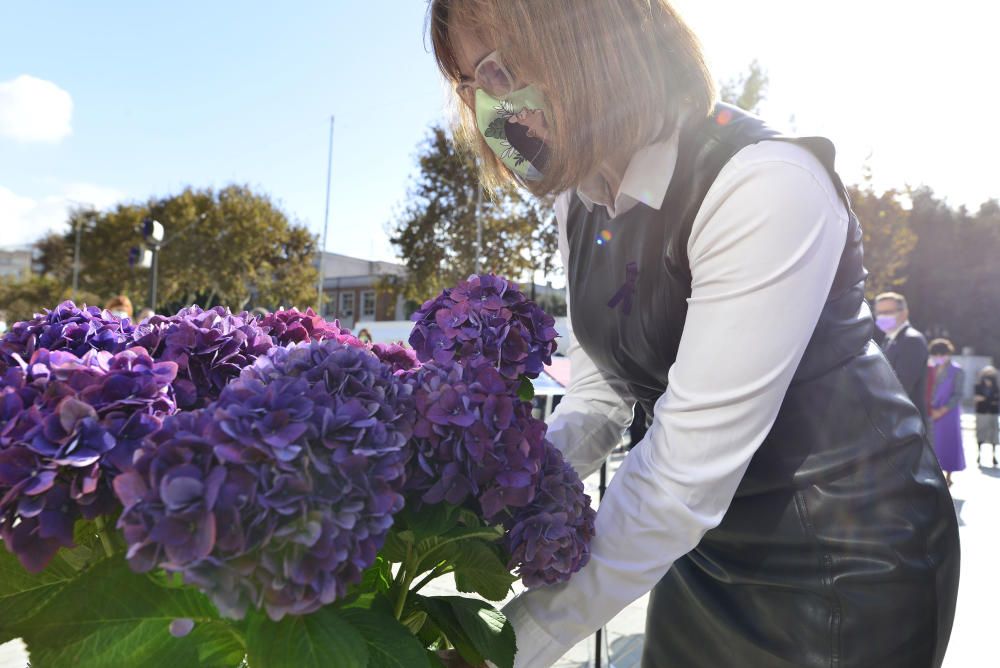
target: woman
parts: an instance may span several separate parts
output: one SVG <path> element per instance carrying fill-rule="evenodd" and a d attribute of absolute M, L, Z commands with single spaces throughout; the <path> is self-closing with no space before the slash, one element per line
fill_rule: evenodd
<path fill-rule="evenodd" d="M 572 378 L 567 394 L 549 421 L 549 437 L 584 476 L 596 469 L 629 424 L 635 404 L 648 414 L 649 432 L 625 459 L 601 504 L 590 563 L 567 583 L 523 593 L 503 608 L 518 637 L 517 667 L 543 668 L 651 588 L 643 662 L 645 668 L 743 666 L 939 666 L 950 634 L 958 577 L 958 534 L 953 505 L 916 409 L 870 338 L 875 328 L 865 301 L 860 229 L 833 168 L 834 147 L 826 140 L 782 138 L 753 117 L 714 101 L 714 87 L 695 38 L 665 0 L 431 0 L 430 29 L 438 65 L 456 89 L 460 121 L 456 136 L 478 153 L 486 185 L 516 181 L 537 195 L 557 193 L 556 212 L 569 292 Z M 544 169 L 512 153 L 502 131 L 508 118 L 523 112 L 544 145 Z"/>
<path fill-rule="evenodd" d="M 1000 444 L 1000 387 L 997 382 L 997 370 L 992 366 L 986 366 L 979 372 L 974 390 L 976 416 L 977 450 L 977 461 L 981 461 L 981 451 L 983 445 L 991 445 L 992 465 L 997 467 L 997 448 Z"/>
<path fill-rule="evenodd" d="M 927 396 L 929 415 L 933 425 L 933 446 L 942 469 L 945 473 L 948 486 L 952 484 L 951 472 L 964 470 L 966 465 L 962 443 L 961 422 L 961 401 L 963 393 L 965 375 L 963 369 L 950 358 L 954 353 L 954 345 L 947 339 L 940 338 L 932 341 L 928 347 L 930 372 L 928 376 Z"/>

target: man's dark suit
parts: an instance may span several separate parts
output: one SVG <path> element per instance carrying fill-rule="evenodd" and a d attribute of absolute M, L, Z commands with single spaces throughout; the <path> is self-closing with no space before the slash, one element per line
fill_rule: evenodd
<path fill-rule="evenodd" d="M 891 341 L 886 337 L 881 343 L 885 355 L 914 404 L 926 418 L 927 408 L 925 399 L 927 372 L 928 351 L 927 342 L 922 333 L 907 323 Z"/>

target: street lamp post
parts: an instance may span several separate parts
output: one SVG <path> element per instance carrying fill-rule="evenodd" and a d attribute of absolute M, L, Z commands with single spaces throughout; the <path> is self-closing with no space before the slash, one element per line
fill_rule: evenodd
<path fill-rule="evenodd" d="M 158 256 L 159 250 L 164 238 L 164 229 L 161 223 L 152 219 L 148 218 L 143 221 L 143 235 L 151 251 L 151 269 L 148 307 L 155 312 L 157 307 Z"/>
<path fill-rule="evenodd" d="M 75 238 L 72 283 L 72 294 L 71 299 L 75 302 L 77 298 L 78 285 L 80 262 L 80 253 L 81 235 L 82 217 L 78 215 L 75 221 Z"/>

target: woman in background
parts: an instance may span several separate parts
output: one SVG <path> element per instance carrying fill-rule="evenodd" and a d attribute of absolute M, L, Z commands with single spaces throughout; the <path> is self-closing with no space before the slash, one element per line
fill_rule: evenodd
<path fill-rule="evenodd" d="M 997 467 L 997 455 L 996 450 L 1000 442 L 1000 429 L 998 429 L 998 419 L 1000 419 L 1000 391 L 997 381 L 997 370 L 992 366 L 986 366 L 979 373 L 974 391 L 975 397 L 977 448 L 977 461 L 981 461 L 981 450 L 983 445 L 991 445 L 992 465 Z"/>
<path fill-rule="evenodd" d="M 961 421 L 961 403 L 965 377 L 964 370 L 956 363 L 952 361 L 954 346 L 949 339 L 940 338 L 932 341 L 928 346 L 930 371 L 928 378 L 928 403 L 929 415 L 933 425 L 933 445 L 941 467 L 945 473 L 948 486 L 952 484 L 951 472 L 964 470 L 966 466 L 962 444 Z"/>

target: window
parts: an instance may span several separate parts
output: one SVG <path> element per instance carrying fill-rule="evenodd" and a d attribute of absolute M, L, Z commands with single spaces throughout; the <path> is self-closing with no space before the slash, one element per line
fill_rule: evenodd
<path fill-rule="evenodd" d="M 367 319 L 374 319 L 376 315 L 376 293 L 373 291 L 364 291 L 361 298 L 362 304 L 362 318 Z"/>
<path fill-rule="evenodd" d="M 339 302 L 338 317 L 350 317 L 354 315 L 354 292 L 344 292 L 339 294 Z"/>

